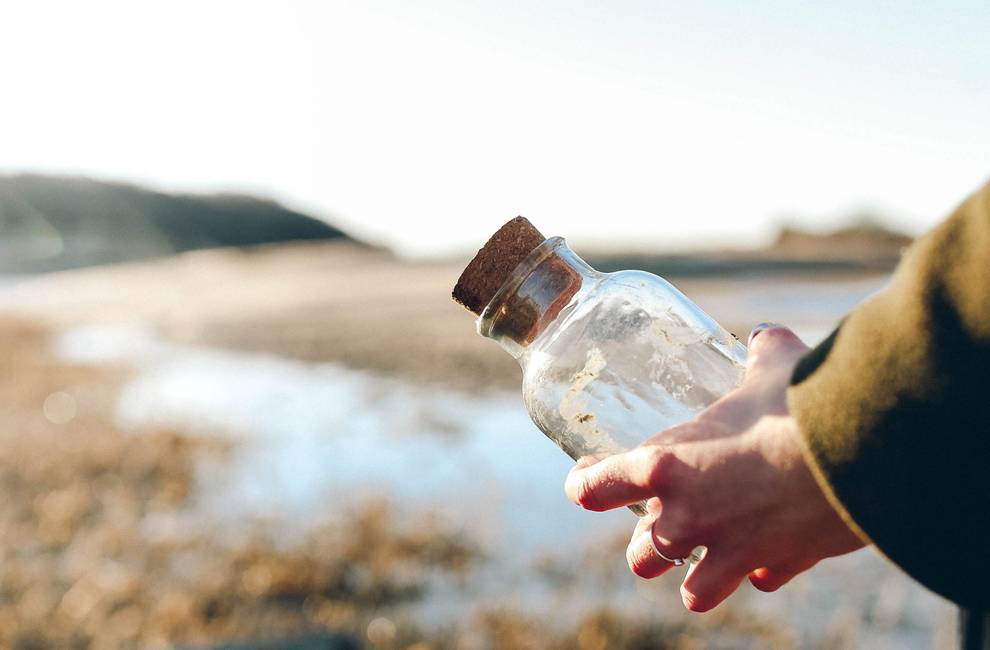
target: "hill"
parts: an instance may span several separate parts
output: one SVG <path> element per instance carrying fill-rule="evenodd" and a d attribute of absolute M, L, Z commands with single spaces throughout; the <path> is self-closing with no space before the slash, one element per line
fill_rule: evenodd
<path fill-rule="evenodd" d="M 273 201 L 245 195 L 192 195 L 163 193 L 127 184 L 96 181 L 87 178 L 18 175 L 0 178 L 0 274 L 32 273 L 156 257 L 197 249 L 231 246 L 242 247 L 276 242 L 350 239 L 345 233 L 315 218 L 289 209 Z"/>
<path fill-rule="evenodd" d="M 747 276 L 763 276 L 774 273 L 816 272 L 887 272 L 895 268 L 903 250 L 913 241 L 910 236 L 882 227 L 877 221 L 857 219 L 850 225 L 825 233 L 810 232 L 787 226 L 781 228 L 773 243 L 766 248 L 749 250 L 727 250 L 678 254 L 611 253 L 591 254 L 585 256 L 594 267 L 607 272 L 629 268 L 642 269 L 664 276 L 680 277 L 740 275 Z"/>
<path fill-rule="evenodd" d="M 886 259 L 896 261 L 900 256 L 901 251 L 909 245 L 913 239 L 909 236 L 886 228 L 876 219 L 864 217 L 858 219 L 850 225 L 823 234 L 807 232 L 793 227 L 782 227 L 769 251 L 778 256 L 809 259 L 841 259 L 865 262 Z"/>

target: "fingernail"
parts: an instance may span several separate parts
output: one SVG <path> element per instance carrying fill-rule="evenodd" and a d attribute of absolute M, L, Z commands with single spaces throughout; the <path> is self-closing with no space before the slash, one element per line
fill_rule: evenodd
<path fill-rule="evenodd" d="M 750 345 L 757 335 L 766 330 L 774 328 L 783 327 L 779 323 L 771 322 L 763 322 L 754 327 L 749 336 L 747 345 Z"/>

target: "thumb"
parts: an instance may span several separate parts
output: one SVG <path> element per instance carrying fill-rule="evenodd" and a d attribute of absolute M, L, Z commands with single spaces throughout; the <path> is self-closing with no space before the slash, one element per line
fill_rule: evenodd
<path fill-rule="evenodd" d="M 746 373 L 747 377 L 760 373 L 783 369 L 788 372 L 794 365 L 809 349 L 791 329 L 775 323 L 760 323 L 751 333 L 749 338 Z"/>

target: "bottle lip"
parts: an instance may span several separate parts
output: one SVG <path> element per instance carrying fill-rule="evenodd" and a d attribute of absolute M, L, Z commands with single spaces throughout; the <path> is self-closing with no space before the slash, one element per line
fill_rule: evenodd
<path fill-rule="evenodd" d="M 558 236 L 554 236 L 547 239 L 533 250 L 518 264 L 482 311 L 477 320 L 477 330 L 482 336 L 490 337 L 497 316 L 505 298 L 517 290 L 534 269 L 559 248 L 566 245 L 565 238 Z"/>

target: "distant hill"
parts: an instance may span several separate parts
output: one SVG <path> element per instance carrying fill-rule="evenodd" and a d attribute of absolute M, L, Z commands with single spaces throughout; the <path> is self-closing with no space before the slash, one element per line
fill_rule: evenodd
<path fill-rule="evenodd" d="M 763 275 L 778 273 L 834 271 L 881 272 L 892 270 L 900 259 L 901 253 L 913 240 L 910 236 L 882 227 L 876 219 L 856 218 L 851 225 L 826 233 L 814 233 L 791 227 L 782 227 L 774 242 L 766 248 L 753 250 L 731 250 L 678 254 L 628 254 L 614 253 L 585 256 L 593 267 L 606 272 L 632 268 L 646 270 L 662 276 L 698 276 Z"/>
<path fill-rule="evenodd" d="M 789 227 L 782 227 L 769 251 L 778 256 L 786 256 L 794 258 L 823 259 L 844 259 L 865 261 L 883 259 L 897 260 L 902 250 L 908 246 L 912 240 L 910 236 L 888 229 L 872 219 L 858 219 L 854 224 L 823 234 L 812 233 Z"/>
<path fill-rule="evenodd" d="M 154 257 L 203 248 L 230 246 L 249 246 L 269 243 L 308 240 L 351 239 L 345 233 L 313 217 L 288 209 L 273 201 L 244 195 L 190 195 L 162 193 L 127 184 L 102 182 L 84 178 L 19 175 L 0 178 L 0 273 L 32 273 Z"/>

